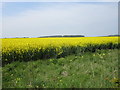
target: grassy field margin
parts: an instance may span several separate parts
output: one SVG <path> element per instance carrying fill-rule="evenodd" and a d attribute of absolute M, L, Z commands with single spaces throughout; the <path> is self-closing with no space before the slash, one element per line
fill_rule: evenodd
<path fill-rule="evenodd" d="M 97 50 L 96 52 L 90 53 L 92 52 L 87 52 L 83 54 L 77 55 L 79 54 L 69 55 L 69 56 L 56 59 L 49 59 L 33 61 L 23 62 L 16 61 L 10 64 L 8 64 L 4 67 L 3 68 L 3 88 L 115 88 L 118 86 L 116 82 L 117 82 L 118 78 L 118 54 L 120 54 L 120 52 L 118 52 L 118 49 L 108 49 L 106 50 Z"/>

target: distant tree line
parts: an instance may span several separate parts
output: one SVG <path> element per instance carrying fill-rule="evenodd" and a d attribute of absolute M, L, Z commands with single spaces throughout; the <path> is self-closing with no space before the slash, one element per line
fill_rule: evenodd
<path fill-rule="evenodd" d="M 111 37 L 120 36 L 120 35 L 109 35 L 105 36 L 99 36 L 102 37 Z"/>
<path fill-rule="evenodd" d="M 120 36 L 120 35 L 107 35 L 110 36 Z"/>
<path fill-rule="evenodd" d="M 53 36 L 42 36 L 45 37 L 86 37 L 83 35 L 55 35 Z M 39 36 L 39 38 L 40 38 L 40 37 Z"/>
<path fill-rule="evenodd" d="M 36 38 L 40 38 L 53 37 L 86 37 L 83 35 L 55 35 L 51 36 L 44 36 L 38 37 Z M 111 37 L 120 36 L 119 34 L 117 35 L 118 34 L 114 35 L 112 35 L 100 36 L 97 37 Z M 10 37 L 13 38 L 31 38 L 29 37 Z M 6 38 L 8 37 L 3 37 Z"/>

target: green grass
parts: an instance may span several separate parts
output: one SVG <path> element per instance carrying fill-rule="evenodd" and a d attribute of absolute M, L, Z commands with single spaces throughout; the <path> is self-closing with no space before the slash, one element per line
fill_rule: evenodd
<path fill-rule="evenodd" d="M 54 59 L 38 60 L 37 61 L 21 62 L 17 61 L 10 64 L 8 64 L 2 68 L 3 72 L 3 76 L 2 80 L 3 80 L 2 84 L 3 88 L 112 88 L 117 87 L 116 80 L 117 77 L 118 79 L 118 50 L 116 49 L 112 50 L 108 49 L 109 50 L 99 50 L 93 53 L 89 52 L 79 55 L 80 54 L 67 56 L 63 58 Z"/>

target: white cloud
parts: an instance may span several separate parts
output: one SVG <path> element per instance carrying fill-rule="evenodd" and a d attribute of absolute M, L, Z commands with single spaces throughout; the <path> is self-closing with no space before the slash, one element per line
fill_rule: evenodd
<path fill-rule="evenodd" d="M 83 34 L 87 36 L 95 36 L 112 34 L 116 34 L 118 29 L 117 28 L 117 7 L 115 7 L 111 5 L 92 5 L 94 4 L 88 5 L 83 4 L 67 5 L 60 5 L 62 4 L 54 6 L 41 10 L 42 9 L 32 10 L 26 11 L 16 16 L 11 17 L 7 17 L 3 18 L 3 36 L 6 37 L 26 36 L 32 37 L 33 36 L 49 35 L 64 34 Z"/>

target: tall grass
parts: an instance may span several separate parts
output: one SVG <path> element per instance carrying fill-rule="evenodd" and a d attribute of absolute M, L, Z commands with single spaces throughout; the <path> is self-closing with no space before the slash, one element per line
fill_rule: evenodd
<path fill-rule="evenodd" d="M 112 50 L 108 49 L 109 50 L 98 50 L 95 52 L 94 53 L 88 52 L 85 53 L 80 55 L 70 55 L 63 58 L 53 59 L 41 60 L 24 62 L 16 61 L 10 64 L 5 65 L 5 67 L 3 67 L 3 88 L 116 88 L 119 86 L 118 85 L 117 81 L 119 77 L 118 76 L 118 50 L 116 49 Z"/>

